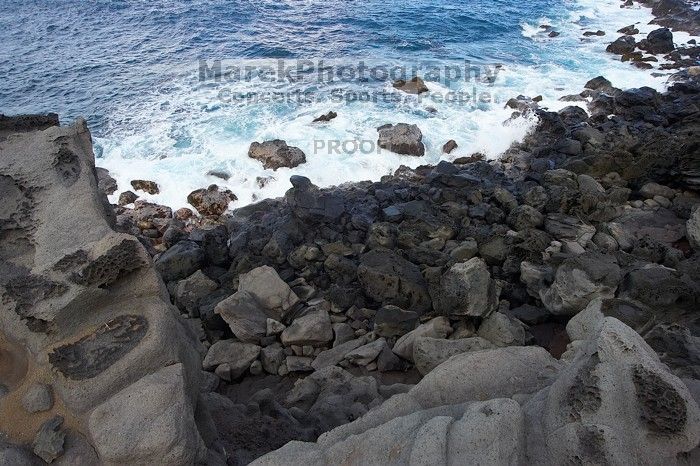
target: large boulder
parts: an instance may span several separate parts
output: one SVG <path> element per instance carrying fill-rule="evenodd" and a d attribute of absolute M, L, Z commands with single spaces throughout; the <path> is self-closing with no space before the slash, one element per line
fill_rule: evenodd
<path fill-rule="evenodd" d="M 465 316 L 480 317 L 488 315 L 497 307 L 500 290 L 496 283 L 491 277 L 487 266 L 483 259 L 475 257 L 465 262 L 455 264 L 440 277 L 439 285 L 430 288 L 434 309 L 442 314 L 450 316 Z"/>
<path fill-rule="evenodd" d="M 187 428 L 194 423 L 192 406 L 186 391 L 182 364 L 174 364 L 144 378 L 126 388 L 98 407 L 90 414 L 88 427 L 96 449 L 103 462 L 110 464 L 155 464 L 190 465 L 201 459 L 204 452 L 204 445 L 196 429 Z"/>
<path fill-rule="evenodd" d="M 289 146 L 282 140 L 277 139 L 261 143 L 253 142 L 249 148 L 248 157 L 255 159 L 263 163 L 263 168 L 275 170 L 283 167 L 292 168 L 306 162 L 306 157 L 303 151 L 297 147 Z"/>
<path fill-rule="evenodd" d="M 221 315 L 237 338 L 245 342 L 256 343 L 267 334 L 267 318 L 282 321 L 289 311 L 299 302 L 299 298 L 279 276 L 273 267 L 261 266 L 239 277 L 239 287 L 237 292 L 217 304 L 215 308 L 215 313 Z"/>
<path fill-rule="evenodd" d="M 392 251 L 381 249 L 376 249 L 362 255 L 357 272 L 358 278 L 366 295 L 377 302 L 387 305 L 391 304 L 406 310 L 416 312 L 420 314 L 430 309 L 431 304 L 426 283 L 418 266 L 402 258 Z"/>
<path fill-rule="evenodd" d="M 667 28 L 660 28 L 650 32 L 647 36 L 646 40 L 640 42 L 639 47 L 653 54 L 664 54 L 672 52 L 674 50 L 673 35 L 671 31 Z"/>
<path fill-rule="evenodd" d="M 378 146 L 384 149 L 400 154 L 418 156 L 423 156 L 425 153 L 425 147 L 422 141 L 422 134 L 419 128 L 415 125 L 411 125 L 404 123 L 399 123 L 395 125 L 387 124 L 378 128 L 379 135 L 378 140 Z"/>
<path fill-rule="evenodd" d="M 598 253 L 587 252 L 580 255 L 566 259 L 557 269 L 553 283 L 549 288 L 540 291 L 540 298 L 545 306 L 552 314 L 572 316 L 585 308 L 592 299 L 599 298 L 613 298 L 622 278 L 620 269 L 614 257 Z"/>

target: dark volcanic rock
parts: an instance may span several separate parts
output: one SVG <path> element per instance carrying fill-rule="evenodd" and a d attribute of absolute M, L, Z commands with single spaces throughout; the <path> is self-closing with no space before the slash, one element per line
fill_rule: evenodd
<path fill-rule="evenodd" d="M 455 149 L 459 146 L 458 145 L 455 140 L 450 140 L 444 144 L 442 150 L 444 153 L 449 154 Z"/>
<path fill-rule="evenodd" d="M 378 302 L 384 304 L 392 304 L 401 308 L 421 314 L 430 309 L 431 305 L 426 283 L 418 266 L 402 258 L 390 250 L 384 250 L 378 249 L 365 254 L 361 258 L 357 273 L 360 282 L 366 295 Z"/>
<path fill-rule="evenodd" d="M 195 190 L 188 195 L 187 200 L 198 212 L 201 215 L 205 217 L 217 217 L 223 214 L 228 208 L 230 202 L 237 200 L 237 197 L 229 190 L 221 190 L 216 184 L 212 184 L 208 188 Z"/>
<path fill-rule="evenodd" d="M 661 54 L 668 53 L 674 50 L 673 35 L 671 31 L 667 28 L 660 28 L 649 33 L 646 40 L 640 42 L 639 47 L 648 52 L 654 54 Z"/>
<path fill-rule="evenodd" d="M 606 51 L 613 54 L 622 55 L 633 52 L 636 47 L 636 42 L 634 38 L 630 36 L 621 36 L 612 43 L 606 47 Z"/>
<path fill-rule="evenodd" d="M 419 128 L 415 125 L 411 125 L 404 123 L 399 123 L 395 125 L 388 124 L 378 128 L 379 135 L 378 142 L 379 147 L 400 154 L 419 156 L 423 156 L 425 152 L 425 148 L 422 139 L 422 134 Z"/>
<path fill-rule="evenodd" d="M 407 93 L 412 94 L 420 94 L 429 91 L 423 80 L 417 76 L 408 81 L 402 80 L 398 80 L 393 83 L 393 87 Z"/>
<path fill-rule="evenodd" d="M 286 142 L 282 140 L 276 139 L 277 140 L 266 141 L 262 143 L 254 142 L 250 146 L 248 154 L 249 157 L 258 160 L 262 162 L 265 169 L 269 169 L 276 170 L 283 167 L 292 168 L 306 162 L 306 157 L 303 151 L 296 147 L 288 146 Z"/>
<path fill-rule="evenodd" d="M 136 190 L 140 190 L 152 195 L 158 194 L 160 192 L 159 187 L 155 182 L 147 180 L 132 180 L 131 183 L 132 187 Z"/>
<path fill-rule="evenodd" d="M 337 117 L 337 113 L 333 111 L 329 111 L 328 113 L 320 116 L 314 119 L 313 122 L 327 122 Z"/>

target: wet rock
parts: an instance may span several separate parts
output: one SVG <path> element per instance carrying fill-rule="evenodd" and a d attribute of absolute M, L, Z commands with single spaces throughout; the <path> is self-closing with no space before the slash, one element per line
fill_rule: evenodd
<path fill-rule="evenodd" d="M 617 32 L 620 33 L 627 35 L 635 35 L 639 33 L 639 31 L 636 27 L 635 25 L 629 25 L 618 30 Z"/>
<path fill-rule="evenodd" d="M 198 212 L 201 215 L 205 217 L 218 217 L 224 213 L 228 208 L 229 204 L 238 198 L 229 190 L 221 190 L 216 184 L 212 184 L 208 188 L 195 190 L 188 195 L 187 200 Z"/>
<path fill-rule="evenodd" d="M 111 176 L 108 170 L 97 166 L 96 171 L 98 183 L 98 189 L 106 195 L 111 195 L 118 190 L 118 186 L 116 180 Z"/>
<path fill-rule="evenodd" d="M 159 194 L 160 190 L 158 184 L 152 181 L 146 180 L 132 180 L 131 184 L 134 189 L 138 191 L 140 190 L 152 195 Z"/>
<path fill-rule="evenodd" d="M 466 262 L 454 264 L 440 279 L 439 285 L 430 288 L 434 308 L 440 313 L 451 316 L 468 316 L 479 317 L 486 316 L 496 308 L 500 291 L 491 277 L 485 262 L 479 258 L 473 258 Z"/>
<path fill-rule="evenodd" d="M 337 117 L 337 113 L 333 111 L 329 111 L 328 113 L 320 116 L 314 119 L 313 122 L 327 122 Z"/>
<path fill-rule="evenodd" d="M 448 154 L 449 154 L 455 149 L 459 146 L 458 145 L 455 140 L 449 140 L 443 145 L 442 149 L 443 153 Z"/>
<path fill-rule="evenodd" d="M 603 76 L 599 76 L 590 80 L 584 85 L 585 89 L 598 90 L 606 90 L 612 88 L 612 83 Z"/>
<path fill-rule="evenodd" d="M 223 170 L 210 170 L 205 174 L 208 176 L 214 177 L 226 181 L 230 179 L 231 178 L 231 174 L 227 171 Z"/>
<path fill-rule="evenodd" d="M 53 395 L 50 387 L 44 384 L 32 384 L 23 396 L 21 401 L 24 409 L 30 413 L 35 413 L 50 410 L 53 405 Z"/>
<path fill-rule="evenodd" d="M 419 156 L 423 156 L 425 152 L 425 148 L 422 140 L 423 136 L 419 128 L 415 125 L 411 125 L 404 123 L 399 123 L 395 125 L 388 124 L 378 128 L 379 135 L 378 140 L 378 146 L 384 149 L 400 154 Z"/>
<path fill-rule="evenodd" d="M 413 359 L 417 368 L 421 374 L 426 375 L 435 368 L 452 357 L 458 354 L 494 348 L 494 345 L 486 339 L 479 337 L 475 337 L 453 340 L 442 339 L 429 337 L 418 337 L 414 343 L 413 348 Z"/>
<path fill-rule="evenodd" d="M 32 443 L 33 452 L 47 463 L 51 463 L 64 453 L 65 432 L 61 429 L 64 419 L 62 416 L 56 415 L 42 424 Z"/>
<path fill-rule="evenodd" d="M 400 79 L 393 83 L 393 87 L 404 92 L 411 94 L 419 94 L 430 91 L 420 77 L 416 76 L 411 79 L 407 81 Z"/>
<path fill-rule="evenodd" d="M 331 320 L 327 311 L 320 309 L 311 312 L 294 320 L 281 334 L 281 341 L 285 346 L 298 345 L 324 346 L 333 340 L 333 332 Z"/>
<path fill-rule="evenodd" d="M 626 35 L 618 38 L 614 42 L 607 46 L 606 51 L 618 55 L 622 55 L 633 52 L 636 47 L 636 41 L 632 36 Z"/>
<path fill-rule="evenodd" d="M 292 168 L 306 162 L 306 157 L 303 151 L 297 147 L 289 146 L 282 140 L 276 139 L 261 143 L 253 142 L 249 148 L 248 157 L 255 159 L 262 162 L 265 169 L 269 169 L 276 170 L 283 167 Z"/>
<path fill-rule="evenodd" d="M 410 311 L 405 311 L 395 306 L 388 305 L 381 308 L 377 311 L 374 321 L 376 334 L 383 337 L 387 337 L 402 336 L 415 328 L 419 317 L 417 313 Z"/>
<path fill-rule="evenodd" d="M 546 216 L 544 223 L 545 231 L 560 240 L 573 241 L 584 247 L 592 239 L 596 232 L 595 227 L 586 223 L 578 218 L 556 213 L 551 213 Z"/>
<path fill-rule="evenodd" d="M 640 42 L 639 47 L 648 52 L 654 54 L 663 54 L 671 52 L 674 50 L 673 35 L 671 31 L 667 28 L 659 28 L 649 33 L 646 40 Z"/>
<path fill-rule="evenodd" d="M 425 281 L 418 267 L 397 255 L 393 251 L 377 249 L 362 255 L 357 272 L 358 279 L 366 295 L 374 300 L 383 304 L 389 304 L 397 306 L 403 309 L 421 314 L 430 308 L 430 299 Z"/>

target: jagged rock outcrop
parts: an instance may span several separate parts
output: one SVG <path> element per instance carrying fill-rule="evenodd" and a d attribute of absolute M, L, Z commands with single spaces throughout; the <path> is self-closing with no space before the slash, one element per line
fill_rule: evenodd
<path fill-rule="evenodd" d="M 63 455 L 75 464 L 95 463 L 96 456 L 103 464 L 161 462 L 184 465 L 206 460 L 208 453 L 195 420 L 201 364 L 198 339 L 170 303 L 168 294 L 143 245 L 133 236 L 113 231 L 114 219 L 103 192 L 99 191 L 90 134 L 83 119 L 68 127 L 46 126 L 40 118 L 36 124 L 8 126 L 21 132 L 6 135 L 0 143 L 0 291 L 0 350 L 3 359 L 0 376 L 8 391 L 0 401 L 0 429 L 10 443 L 25 444 L 34 441 L 37 454 L 60 462 Z M 19 400 L 37 401 L 34 387 L 37 382 L 49 389 L 54 402 L 46 403 L 31 402 L 31 409 L 25 411 Z M 52 417 L 61 420 L 47 427 L 43 422 Z"/>

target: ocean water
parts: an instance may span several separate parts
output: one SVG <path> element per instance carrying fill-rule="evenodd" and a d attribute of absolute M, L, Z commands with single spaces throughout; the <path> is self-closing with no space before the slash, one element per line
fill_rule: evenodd
<path fill-rule="evenodd" d="M 260 198 L 280 196 L 289 188 L 289 175 L 304 174 L 321 187 L 380 177 L 403 165 L 414 166 L 481 152 L 493 158 L 526 134 L 535 121 L 523 119 L 504 124 L 512 112 L 503 107 L 508 98 L 520 95 L 543 96 L 543 105 L 555 110 L 566 105 L 558 97 L 579 92 L 589 78 L 603 74 L 620 88 L 647 86 L 663 89 L 668 73 L 658 76 L 622 63 L 603 51 L 620 27 L 636 23 L 642 32 L 650 32 L 651 11 L 641 7 L 621 9 L 619 0 L 424 0 L 404 1 L 268 0 L 231 2 L 219 0 L 171 1 L 5 1 L 0 10 L 0 69 L 3 73 L 0 100 L 1 113 L 58 112 L 64 124 L 81 115 L 88 120 L 93 134 L 98 165 L 109 169 L 122 190 L 131 189 L 129 181 L 137 178 L 158 181 L 162 193 L 141 197 L 176 207 L 185 206 L 188 192 L 215 183 L 229 188 L 240 198 L 231 207 L 241 206 Z M 373 146 L 379 125 L 399 122 L 416 123 L 424 135 L 426 155 L 420 158 L 379 151 Z M 307 163 L 293 169 L 267 170 L 246 155 L 251 142 L 280 138 L 306 152 Z M 430 96 L 411 96 L 392 89 L 391 77 L 415 72 L 429 78 Z M 332 110 L 339 116 L 327 124 L 312 123 L 313 118 Z M 454 138 L 460 147 L 449 155 L 442 154 L 441 145 Z M 214 169 L 229 173 L 227 182 L 206 174 Z M 607 36 L 584 38 L 582 32 L 604 30 Z M 541 25 L 549 25 L 561 35 L 551 39 Z M 690 38 L 683 33 L 674 35 L 678 44 Z M 211 72 L 220 59 L 222 74 Z M 370 71 L 360 74 L 361 64 Z"/>

